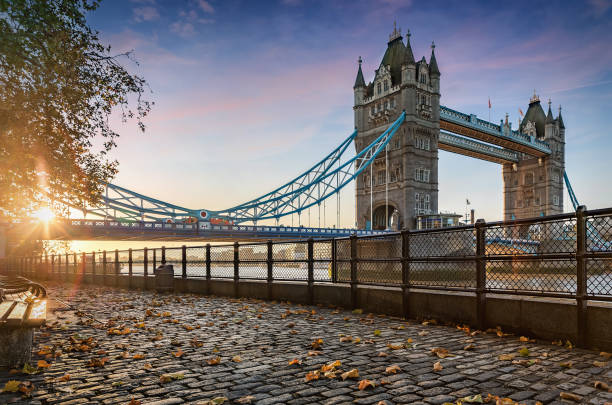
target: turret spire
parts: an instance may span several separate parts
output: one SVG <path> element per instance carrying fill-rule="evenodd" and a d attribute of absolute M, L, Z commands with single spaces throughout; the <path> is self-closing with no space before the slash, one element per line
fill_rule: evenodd
<path fill-rule="evenodd" d="M 564 129 L 565 128 L 564 125 L 562 118 L 561 111 L 561 105 L 559 105 L 559 112 L 557 120 L 560 128 Z"/>
<path fill-rule="evenodd" d="M 362 56 L 359 56 L 358 61 L 358 66 L 359 64 L 356 80 L 353 88 L 355 89 L 359 87 L 366 87 L 364 77 L 363 75 L 361 66 L 363 61 L 361 57 Z"/>
<path fill-rule="evenodd" d="M 415 62 L 414 56 L 411 47 L 410 43 L 410 39 L 411 35 L 410 30 L 408 30 L 406 36 L 406 49 L 403 64 L 414 64 Z"/>
<path fill-rule="evenodd" d="M 547 115 L 546 120 L 546 124 L 550 124 L 554 123 L 554 120 L 553 115 L 551 109 L 551 102 L 550 97 L 548 101 L 548 106 L 549 106 Z"/>
<path fill-rule="evenodd" d="M 429 64 L 429 69 L 430 75 L 440 75 L 440 73 L 435 56 L 434 50 L 435 48 L 435 44 L 432 40 L 431 48 L 432 52 L 431 51 L 431 56 Z"/>

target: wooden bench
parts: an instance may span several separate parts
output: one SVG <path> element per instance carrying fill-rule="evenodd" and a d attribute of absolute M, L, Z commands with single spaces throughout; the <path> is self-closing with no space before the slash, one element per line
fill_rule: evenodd
<path fill-rule="evenodd" d="M 25 363 L 30 361 L 34 329 L 44 324 L 46 320 L 46 311 L 47 301 L 45 288 L 41 285 L 21 277 L 0 277 L 0 366 L 11 368 L 20 366 Z"/>

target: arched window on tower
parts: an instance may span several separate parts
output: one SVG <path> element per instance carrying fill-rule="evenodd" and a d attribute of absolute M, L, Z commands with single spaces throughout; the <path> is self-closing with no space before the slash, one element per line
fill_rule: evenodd
<path fill-rule="evenodd" d="M 380 94 L 381 92 L 381 85 L 380 81 L 377 85 L 377 94 Z"/>
<path fill-rule="evenodd" d="M 526 173 L 524 179 L 524 184 L 527 186 L 532 185 L 534 181 L 534 178 L 533 173 Z"/>

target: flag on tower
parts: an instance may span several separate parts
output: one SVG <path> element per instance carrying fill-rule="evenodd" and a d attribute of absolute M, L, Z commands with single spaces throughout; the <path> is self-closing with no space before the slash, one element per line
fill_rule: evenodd
<path fill-rule="evenodd" d="M 466 205 L 470 205 L 470 203 L 469 199 L 466 199 Z"/>
<path fill-rule="evenodd" d="M 491 109 L 491 105 L 492 107 L 490 98 L 489 96 L 488 103 L 488 108 Z"/>
<path fill-rule="evenodd" d="M 518 109 L 520 116 L 521 116 L 525 115 L 524 114 L 521 108 Z"/>

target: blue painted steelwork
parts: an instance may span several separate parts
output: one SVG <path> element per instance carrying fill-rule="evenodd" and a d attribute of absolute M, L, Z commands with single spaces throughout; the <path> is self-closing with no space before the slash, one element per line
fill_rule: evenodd
<path fill-rule="evenodd" d="M 113 184 L 108 184 L 99 206 L 93 207 L 75 207 L 64 201 L 57 201 L 81 210 L 85 215 L 91 214 L 101 218 L 129 222 L 151 220 L 173 222 L 194 220 L 203 222 L 218 221 L 237 224 L 248 221 L 256 222 L 261 220 L 274 219 L 300 212 L 320 203 L 338 192 L 369 166 L 389 142 L 406 117 L 403 111 L 394 123 L 369 145 L 358 154 L 341 163 L 341 159 L 356 136 L 356 130 L 335 149 L 317 164 L 291 181 L 278 188 L 255 199 L 228 209 L 217 211 L 203 209 L 195 210 L 164 202 L 132 191 Z"/>
<path fill-rule="evenodd" d="M 500 140 L 528 147 L 545 154 L 551 154 L 550 147 L 547 142 L 542 141 L 528 135 L 520 133 L 519 131 L 510 131 L 508 134 L 504 133 L 502 126 L 478 118 L 473 114 L 468 115 L 444 106 L 440 106 L 440 119 L 493 136 Z"/>
<path fill-rule="evenodd" d="M 483 159 L 488 160 L 507 163 L 514 163 L 518 162 L 518 153 L 514 151 L 471 139 L 466 138 L 444 131 L 440 131 L 439 142 L 439 147 L 443 150 L 445 145 L 458 149 L 480 155 L 484 155 Z M 491 159 L 486 159 L 487 156 Z"/>
<path fill-rule="evenodd" d="M 574 210 L 578 209 L 579 203 L 571 185 L 569 178 L 566 172 L 564 171 L 563 175 L 564 179 L 571 202 L 574 209 Z"/>

